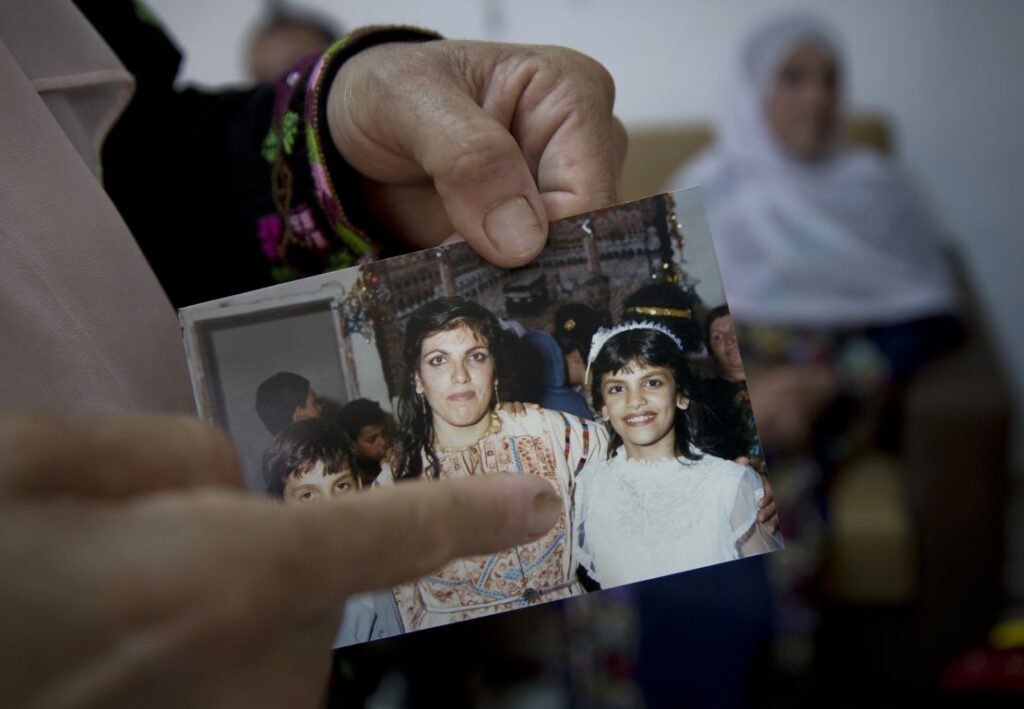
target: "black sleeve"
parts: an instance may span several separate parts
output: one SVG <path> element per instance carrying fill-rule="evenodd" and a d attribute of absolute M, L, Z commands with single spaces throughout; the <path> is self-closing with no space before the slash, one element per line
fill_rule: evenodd
<path fill-rule="evenodd" d="M 260 251 L 255 226 L 259 212 L 273 212 L 269 191 L 270 167 L 260 156 L 260 144 L 269 128 L 273 95 L 271 87 L 210 93 L 194 90 L 175 90 L 174 83 L 182 56 L 160 27 L 130 0 L 77 0 L 78 6 L 136 79 L 136 90 L 129 105 L 108 136 L 102 152 L 103 183 L 174 305 L 178 307 L 271 284 L 270 265 Z"/>
<path fill-rule="evenodd" d="M 440 35 L 420 28 L 400 26 L 363 27 L 338 39 L 323 52 L 305 57 L 273 85 L 230 91 L 177 90 L 174 85 L 182 55 L 142 5 L 131 0 L 75 0 L 83 12 L 136 79 L 136 90 L 129 106 L 108 137 L 102 153 L 105 186 L 176 308 L 371 260 L 405 250 L 373 218 L 360 200 L 359 177 L 334 147 L 327 130 L 327 101 L 334 76 L 348 57 L 379 43 L 432 41 Z"/>

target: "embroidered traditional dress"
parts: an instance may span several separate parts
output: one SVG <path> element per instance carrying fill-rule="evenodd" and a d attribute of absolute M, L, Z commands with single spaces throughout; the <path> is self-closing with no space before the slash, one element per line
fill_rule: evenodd
<path fill-rule="evenodd" d="M 707 454 L 699 460 L 667 459 L 656 461 L 628 460 L 622 447 L 613 458 L 595 463 L 578 481 L 575 508 L 577 557 L 590 576 L 606 588 L 737 559 L 743 555 L 739 547 L 752 535 L 758 535 L 763 552 L 781 548 L 781 540 L 762 534 L 756 523 L 758 504 L 764 493 L 760 477 L 750 468 Z"/>
<path fill-rule="evenodd" d="M 563 513 L 552 529 L 537 541 L 492 555 L 467 558 L 450 563 L 435 573 L 395 589 L 395 596 L 406 631 L 433 627 L 527 606 L 531 603 L 563 599 L 583 592 L 575 577 L 576 561 L 571 537 L 573 492 L 581 470 L 606 456 L 606 435 L 603 427 L 568 414 L 543 409 L 529 411 L 523 418 L 499 412 L 500 429 L 466 449 L 438 451 L 442 479 L 506 472 L 535 475 L 549 479 L 563 500 Z"/>

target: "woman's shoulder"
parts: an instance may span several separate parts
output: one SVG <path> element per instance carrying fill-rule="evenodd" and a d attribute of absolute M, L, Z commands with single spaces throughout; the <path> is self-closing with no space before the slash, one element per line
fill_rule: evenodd
<path fill-rule="evenodd" d="M 576 429 L 587 429 L 601 428 L 598 424 L 593 421 L 566 412 L 534 406 L 527 406 L 524 414 L 514 414 L 499 410 L 498 414 L 505 429 L 515 433 L 520 431 L 533 435 L 537 435 L 545 431 L 555 429 L 560 430 L 566 426 Z"/>
<path fill-rule="evenodd" d="M 497 414 L 502 426 L 502 432 L 512 435 L 539 435 L 548 427 L 549 423 L 547 419 L 543 414 L 544 410 L 538 407 L 528 405 L 522 413 L 512 413 L 502 409 L 497 409 Z"/>

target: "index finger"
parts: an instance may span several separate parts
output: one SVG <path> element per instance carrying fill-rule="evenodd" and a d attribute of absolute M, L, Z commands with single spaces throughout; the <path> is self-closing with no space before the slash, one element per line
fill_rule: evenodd
<path fill-rule="evenodd" d="M 544 479 L 522 475 L 490 475 L 477 478 L 445 481 L 412 481 L 355 494 L 335 502 L 288 508 L 288 525 L 292 533 L 278 536 L 271 553 L 285 558 L 295 571 L 292 582 L 309 593 L 327 592 L 336 597 L 385 588 L 421 577 L 453 559 L 498 551 L 539 538 L 553 525 L 564 508 L 552 485 Z M 293 562 L 298 549 L 305 553 L 297 569 Z"/>
<path fill-rule="evenodd" d="M 25 496 L 56 495 L 102 498 L 126 498 L 159 491 L 204 487 L 241 489 L 243 484 L 240 464 L 235 449 L 220 430 L 192 416 L 151 414 L 105 414 L 51 415 L 0 415 L 0 494 Z"/>

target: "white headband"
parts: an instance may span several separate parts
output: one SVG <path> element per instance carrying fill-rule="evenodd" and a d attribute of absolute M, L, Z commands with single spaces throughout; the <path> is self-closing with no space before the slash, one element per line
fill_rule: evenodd
<path fill-rule="evenodd" d="M 611 328 L 600 328 L 593 336 L 587 363 L 587 367 L 584 381 L 588 381 L 591 367 L 606 343 L 613 337 L 626 331 L 645 329 L 658 331 L 671 339 L 680 350 L 685 349 L 682 341 L 665 326 L 651 321 L 634 321 L 621 324 Z"/>

